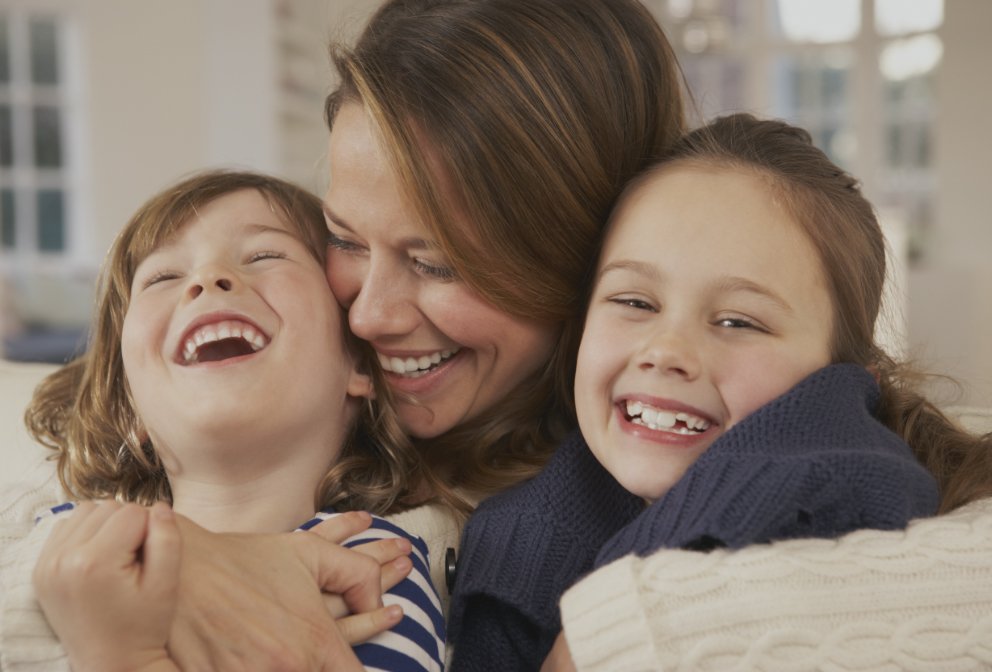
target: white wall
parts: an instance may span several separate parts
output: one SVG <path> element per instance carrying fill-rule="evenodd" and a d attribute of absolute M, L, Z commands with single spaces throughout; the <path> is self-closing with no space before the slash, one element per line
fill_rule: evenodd
<path fill-rule="evenodd" d="M 922 364 L 958 379 L 964 386 L 961 402 L 992 407 L 992 208 L 989 203 L 992 151 L 992 95 L 988 70 L 992 62 L 989 31 L 992 27 L 992 3 L 987 0 L 946 0 L 943 33 L 944 55 L 938 82 L 938 123 L 936 133 L 939 197 L 935 229 L 924 264 L 912 270 L 909 280 L 909 322 L 911 351 L 919 355 Z"/>

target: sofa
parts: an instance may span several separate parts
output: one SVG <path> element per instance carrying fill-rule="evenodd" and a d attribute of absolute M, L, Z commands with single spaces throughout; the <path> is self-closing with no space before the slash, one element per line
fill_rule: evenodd
<path fill-rule="evenodd" d="M 838 540 L 795 540 L 732 552 L 719 551 L 704 555 L 672 550 L 646 559 L 627 557 L 586 578 L 566 594 L 562 604 L 563 621 L 579 670 L 703 669 L 724 670 L 992 670 L 992 499 L 986 499 L 937 519 L 914 521 L 906 531 L 883 532 L 861 531 Z M 6 432 L 0 444 L 0 506 L 6 516 L 17 507 L 9 504 L 26 482 L 55 485 L 45 449 L 32 441 L 23 426 L 23 413 L 35 386 L 55 366 L 0 361 L 0 427 Z M 992 409 L 949 408 L 970 431 L 992 432 Z M 639 632 L 630 632 L 631 620 L 608 617 L 618 602 L 627 602 L 626 613 L 643 613 Z M 0 669 L 13 652 L 0 632 Z"/>

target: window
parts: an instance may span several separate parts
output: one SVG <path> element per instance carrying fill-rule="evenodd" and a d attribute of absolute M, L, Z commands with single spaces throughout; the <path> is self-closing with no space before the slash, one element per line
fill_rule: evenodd
<path fill-rule="evenodd" d="M 933 135 L 936 113 L 934 82 L 943 51 L 938 31 L 943 22 L 943 0 L 680 0 L 644 0 L 653 9 L 674 44 L 703 119 L 740 109 L 784 119 L 808 129 L 819 147 L 863 182 L 865 193 L 879 209 L 895 213 L 905 223 L 909 258 L 920 257 L 933 222 L 936 185 Z"/>
<path fill-rule="evenodd" d="M 0 4 L 0 266 L 12 267 L 15 262 L 22 267 L 47 259 L 59 259 L 67 254 L 70 242 L 69 209 L 70 193 L 66 158 L 67 98 L 66 74 L 63 70 L 64 28 L 59 17 Z"/>

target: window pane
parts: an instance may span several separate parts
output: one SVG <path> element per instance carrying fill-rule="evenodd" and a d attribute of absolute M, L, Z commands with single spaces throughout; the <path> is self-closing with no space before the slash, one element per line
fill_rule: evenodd
<path fill-rule="evenodd" d="M 773 97 L 775 114 L 796 121 L 808 114 L 838 116 L 844 116 L 852 103 L 850 85 L 853 59 L 848 48 L 840 47 L 831 47 L 826 49 L 808 49 L 801 53 L 785 55 L 777 58 L 773 66 Z"/>
<path fill-rule="evenodd" d="M 5 249 L 13 249 L 16 244 L 16 233 L 15 210 L 14 193 L 10 188 L 5 188 L 0 191 L 0 245 Z"/>
<path fill-rule="evenodd" d="M 879 66 L 885 79 L 892 81 L 900 81 L 926 74 L 935 70 L 941 61 L 943 53 L 942 41 L 936 35 L 928 34 L 911 38 L 892 41 L 885 45 L 879 57 Z"/>
<path fill-rule="evenodd" d="M 57 70 L 56 27 L 55 22 L 49 19 L 32 19 L 29 26 L 31 55 L 31 78 L 34 83 L 41 84 L 56 84 L 58 81 Z"/>
<path fill-rule="evenodd" d="M 47 106 L 39 106 L 34 108 L 34 135 L 35 165 L 39 167 L 54 168 L 61 167 L 62 163 L 60 123 L 59 108 Z"/>
<path fill-rule="evenodd" d="M 13 165 L 13 138 L 12 129 L 11 110 L 10 105 L 0 105 L 0 166 L 9 167 Z"/>
<path fill-rule="evenodd" d="M 59 190 L 40 190 L 37 199 L 39 224 L 38 233 L 38 249 L 47 252 L 58 252 L 63 251 L 65 246 L 64 233 L 64 203 L 63 192 Z"/>
<path fill-rule="evenodd" d="M 887 36 L 935 30 L 943 23 L 944 0 L 875 0 L 875 20 L 878 33 Z"/>
<path fill-rule="evenodd" d="M 777 0 L 772 7 L 772 16 L 778 33 L 788 41 L 822 43 L 850 41 L 858 35 L 861 25 L 860 0 L 831 0 L 827 3 L 823 0 Z"/>
<path fill-rule="evenodd" d="M 10 62 L 8 32 L 8 23 L 6 15 L 0 15 L 0 83 L 6 83 L 10 81 Z"/>

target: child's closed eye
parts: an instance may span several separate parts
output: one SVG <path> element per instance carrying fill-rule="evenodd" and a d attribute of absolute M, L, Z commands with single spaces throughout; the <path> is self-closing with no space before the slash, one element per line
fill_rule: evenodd
<path fill-rule="evenodd" d="M 725 317 L 719 318 L 714 322 L 715 326 L 733 329 L 744 329 L 757 331 L 763 333 L 768 333 L 769 330 L 757 321 L 750 318 L 740 317 Z"/>
<path fill-rule="evenodd" d="M 248 263 L 253 263 L 259 261 L 270 259 L 284 259 L 288 257 L 286 253 L 274 250 L 263 250 L 251 253 L 248 258 Z"/>
<path fill-rule="evenodd" d="M 650 302 L 642 298 L 627 296 L 616 296 L 608 299 L 609 302 L 622 306 L 633 308 L 639 310 L 654 312 L 658 311 L 657 307 Z"/>
<path fill-rule="evenodd" d="M 164 270 L 153 273 L 141 282 L 141 288 L 146 289 L 156 284 L 182 277 L 178 271 Z"/>

